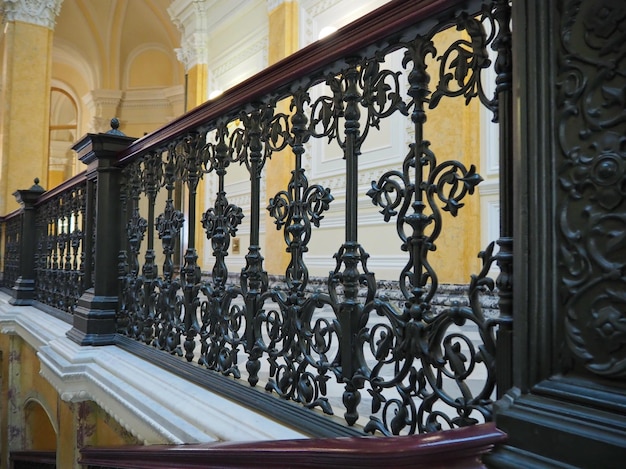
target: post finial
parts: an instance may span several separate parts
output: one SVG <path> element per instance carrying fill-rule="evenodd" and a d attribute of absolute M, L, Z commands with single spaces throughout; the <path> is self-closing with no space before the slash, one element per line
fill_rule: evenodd
<path fill-rule="evenodd" d="M 36 177 L 35 179 L 34 177 L 34 184 L 29 190 L 29 191 L 36 192 L 41 192 L 41 193 L 45 192 L 45 189 L 39 185 L 40 179 Z"/>
<path fill-rule="evenodd" d="M 118 119 L 115 117 L 111 119 L 110 124 L 112 129 L 106 132 L 108 134 L 123 136 L 127 136 L 124 133 L 119 130 L 120 123 Z"/>

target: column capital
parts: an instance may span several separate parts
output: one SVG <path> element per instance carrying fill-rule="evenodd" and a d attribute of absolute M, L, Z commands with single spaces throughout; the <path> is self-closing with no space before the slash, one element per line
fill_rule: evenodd
<path fill-rule="evenodd" d="M 92 116 L 88 131 L 93 133 L 104 132 L 108 130 L 111 116 L 114 116 L 118 114 L 117 110 L 124 94 L 122 90 L 102 89 L 95 89 L 83 96 L 82 100 Z"/>
<path fill-rule="evenodd" d="M 2 0 L 0 4 L 0 13 L 2 13 L 5 22 L 10 22 L 19 21 L 31 24 L 42 26 L 52 30 L 54 29 L 57 17 L 60 11 L 63 0 Z"/>
<path fill-rule="evenodd" d="M 196 32 L 188 37 L 184 37 L 181 43 L 181 48 L 174 49 L 175 51 L 177 58 L 184 66 L 186 71 L 188 71 L 196 65 L 208 63 L 208 32 Z"/>
<path fill-rule="evenodd" d="M 181 47 L 175 50 L 178 59 L 185 67 L 186 71 L 199 64 L 208 64 L 208 41 L 209 37 L 208 16 L 209 6 L 216 2 L 213 0 L 174 0 L 167 10 L 174 25 L 178 28 L 181 33 Z"/>
<path fill-rule="evenodd" d="M 290 3 L 294 1 L 292 0 L 266 0 L 267 4 L 267 10 L 269 14 L 271 12 L 280 6 L 285 3 Z"/>

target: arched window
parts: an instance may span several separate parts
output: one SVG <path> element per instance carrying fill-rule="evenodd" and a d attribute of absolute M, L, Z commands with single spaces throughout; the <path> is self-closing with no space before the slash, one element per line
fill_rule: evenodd
<path fill-rule="evenodd" d="M 77 140 L 78 120 L 78 109 L 76 101 L 68 91 L 58 87 L 51 87 L 51 94 L 50 115 L 48 183 L 49 187 L 55 187 L 67 179 L 72 176 L 72 171 L 74 166 L 73 155 L 71 149 L 72 144 Z"/>

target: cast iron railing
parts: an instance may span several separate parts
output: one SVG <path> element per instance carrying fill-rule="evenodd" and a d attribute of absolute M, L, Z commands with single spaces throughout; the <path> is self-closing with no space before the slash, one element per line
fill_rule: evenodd
<path fill-rule="evenodd" d="M 85 262 L 94 260 L 92 254 L 85 251 L 85 233 L 94 233 L 86 225 L 85 213 L 87 205 L 87 183 L 84 172 L 61 186 L 44 194 L 37 202 L 36 231 L 37 235 L 35 261 L 36 289 L 35 299 L 44 304 L 72 314 L 80 297 L 88 284 L 84 276 L 93 269 L 86 268 Z"/>
<path fill-rule="evenodd" d="M 19 276 L 20 254 L 20 240 L 22 229 L 22 223 L 23 215 L 20 211 L 16 211 L 2 219 L 3 231 L 2 229 L 4 246 L 2 287 L 11 288 Z"/>
<path fill-rule="evenodd" d="M 489 421 L 496 382 L 496 358 L 510 357 L 511 216 L 504 212 L 498 253 L 494 255 L 493 244 L 480 253 L 484 268 L 470 279 L 467 306 L 457 304 L 435 311 L 432 306 L 440 283 L 430 256 L 444 227 L 441 210 L 455 216 L 482 180 L 475 167 L 439 158 L 427 139 L 426 121 L 431 110 L 447 99 L 478 100 L 504 122 L 500 127 L 501 167 L 510 172 L 510 44 L 508 0 L 487 3 L 450 1 L 393 2 L 336 33 L 330 40 L 310 46 L 159 130 L 131 144 L 119 143 L 126 150 L 98 155 L 102 137 L 89 135 L 74 147 L 88 167 L 86 180 L 79 178 L 38 204 L 40 242 L 37 261 L 37 298 L 78 317 L 69 336 L 81 343 L 98 343 L 98 328 L 90 328 L 90 310 L 103 325 L 116 297 L 116 332 L 219 374 L 247 380 L 249 385 L 330 414 L 341 410 L 348 425 L 361 425 L 365 433 L 410 434 Z M 334 198 L 329 188 L 309 181 L 307 169 L 314 141 L 324 141 L 342 151 L 345 167 L 345 231 L 324 289 L 311 290 L 306 256 L 315 228 L 321 226 Z M 406 266 L 397 274 L 401 303 L 379 294 L 359 232 L 359 198 L 366 195 L 380 210 L 381 222 L 395 221 L 398 246 L 406 253 Z M 368 138 L 391 116 L 405 116 L 412 137 L 401 166 L 384 170 L 360 194 L 359 157 Z M 290 260 L 281 286 L 270 286 L 261 249 L 261 219 L 265 208 L 282 234 Z M 292 166 L 288 185 L 262 199 L 264 171 L 270 157 Z M 235 164 L 246 168 L 249 179 L 249 212 L 229 200 L 227 179 Z M 249 236 L 245 265 L 238 277 L 229 272 L 226 257 L 243 220 L 247 221 Z M 478 297 L 495 284 L 487 275 L 495 260 L 499 266 L 500 316 L 486 318 Z M 490 65 L 488 47 L 497 51 L 495 96 L 486 96 L 483 79 Z M 214 265 L 201 267 L 195 242 L 201 232 L 211 245 Z M 437 50 L 440 31 L 458 29 L 459 37 L 442 50 Z M 213 184 L 216 189 L 207 207 L 201 194 Z M 399 69 L 388 68 L 393 54 L 403 55 Z M 457 329 L 474 328 L 475 340 Z M 498 388 L 508 389 L 510 383 L 499 379 Z M 178 246 L 185 248 L 177 263 Z M 182 192 L 185 204 L 176 202 Z"/>

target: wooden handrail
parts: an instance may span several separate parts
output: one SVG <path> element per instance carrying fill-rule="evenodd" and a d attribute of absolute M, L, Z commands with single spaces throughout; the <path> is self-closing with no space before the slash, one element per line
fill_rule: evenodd
<path fill-rule="evenodd" d="M 324 39 L 313 43 L 224 92 L 219 99 L 207 102 L 195 108 L 161 128 L 137 140 L 119 154 L 119 162 L 123 163 L 135 156 L 157 148 L 165 142 L 184 134 L 188 131 L 222 116 L 269 93 L 276 91 L 289 84 L 304 77 L 310 77 L 332 62 L 348 56 L 352 53 L 391 36 L 412 25 L 422 24 L 425 31 L 433 25 L 428 20 L 447 15 L 455 7 L 476 3 L 476 12 L 480 6 L 480 1 L 456 0 L 395 0 L 386 4 L 346 26 Z"/>
<path fill-rule="evenodd" d="M 481 458 L 492 449 L 495 444 L 503 442 L 507 436 L 491 423 L 434 433 L 390 438 L 368 437 L 355 437 L 328 439 L 313 439 L 270 441 L 243 443 L 234 442 L 196 445 L 169 446 L 165 445 L 106 448 L 87 447 L 81 450 L 81 464 L 104 467 L 127 468 L 169 468 L 174 467 L 197 468 L 272 468 L 277 469 L 290 467 L 307 468 L 349 467 L 362 468 L 372 467 L 414 468 L 484 468 Z"/>
<path fill-rule="evenodd" d="M 3 216 L 0 216 L 0 223 L 3 223 L 21 214 L 22 212 L 22 208 L 20 207 L 7 214 Z"/>
<path fill-rule="evenodd" d="M 60 194 L 65 192 L 78 185 L 83 183 L 86 179 L 86 171 L 84 171 L 68 179 L 59 185 L 54 188 L 43 193 L 38 200 L 36 205 L 38 206 Z"/>

